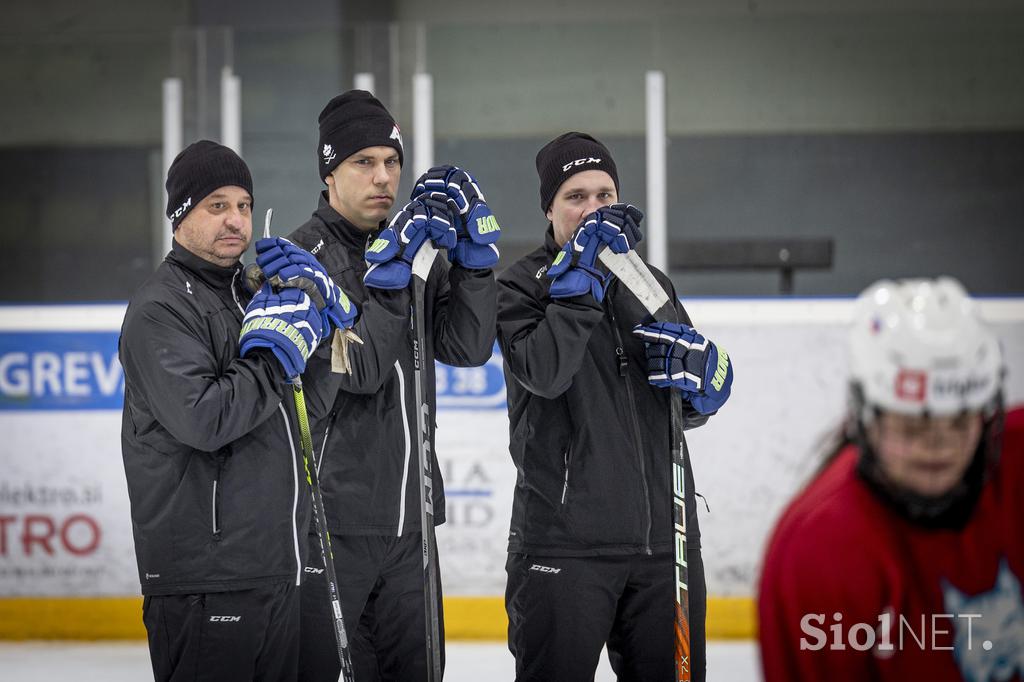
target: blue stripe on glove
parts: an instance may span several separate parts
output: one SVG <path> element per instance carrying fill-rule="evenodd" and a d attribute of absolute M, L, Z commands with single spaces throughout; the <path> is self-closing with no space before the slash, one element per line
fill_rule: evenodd
<path fill-rule="evenodd" d="M 598 222 L 600 237 L 615 253 L 625 253 L 635 248 L 636 243 L 642 240 L 639 224 L 645 215 L 632 204 L 616 203 L 597 210 L 592 216 Z"/>
<path fill-rule="evenodd" d="M 288 379 L 294 379 L 304 371 L 307 360 L 323 337 L 322 318 L 305 291 L 295 288 L 287 288 L 275 293 L 268 282 L 253 298 L 247 307 L 240 334 L 240 356 L 244 357 L 255 348 L 269 348 L 280 362 Z"/>
<path fill-rule="evenodd" d="M 457 243 L 449 251 L 450 261 L 472 269 L 486 269 L 498 264 L 499 252 L 496 243 L 500 237 L 501 230 L 477 182 L 468 172 L 455 166 L 446 165 L 433 167 L 418 179 L 412 192 L 413 199 L 432 193 L 443 193 L 452 200 L 454 208 L 452 218 L 458 237 Z"/>
<path fill-rule="evenodd" d="M 651 384 L 664 388 L 676 388 L 681 390 L 694 408 L 703 414 L 710 414 L 720 409 L 730 395 L 733 378 L 733 367 L 728 354 L 688 325 L 674 323 L 661 322 L 649 325 L 637 325 L 632 332 L 644 341 L 646 347 L 648 379 Z"/>
<path fill-rule="evenodd" d="M 394 217 L 390 223 L 367 248 L 364 257 L 369 266 L 363 282 L 368 286 L 383 289 L 401 289 L 408 286 L 412 263 L 418 250 L 428 238 L 439 248 L 453 248 L 456 241 L 455 229 L 451 222 L 449 199 L 445 194 L 429 193 L 409 203 Z"/>

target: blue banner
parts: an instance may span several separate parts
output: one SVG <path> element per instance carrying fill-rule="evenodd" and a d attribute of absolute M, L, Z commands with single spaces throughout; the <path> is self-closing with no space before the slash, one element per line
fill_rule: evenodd
<path fill-rule="evenodd" d="M 118 332 L 6 332 L 0 333 L 0 410 L 120 410 L 123 403 L 124 376 L 117 355 Z M 505 409 L 505 390 L 501 357 L 495 344 L 494 355 L 483 367 L 458 368 L 436 363 L 438 408 L 473 409 Z"/>
<path fill-rule="evenodd" d="M 0 332 L 0 410 L 120 410 L 123 402 L 123 372 L 117 357 L 118 332 Z"/>
<path fill-rule="evenodd" d="M 435 365 L 435 374 L 438 408 L 479 409 L 506 409 L 506 397 L 502 358 L 497 344 L 495 344 L 490 358 L 486 364 L 480 367 L 452 367 L 439 363 Z"/>

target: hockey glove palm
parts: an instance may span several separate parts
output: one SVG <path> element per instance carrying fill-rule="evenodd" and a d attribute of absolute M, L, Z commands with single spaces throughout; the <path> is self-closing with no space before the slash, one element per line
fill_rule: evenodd
<path fill-rule="evenodd" d="M 710 414 L 720 409 L 730 395 L 733 378 L 733 368 L 728 354 L 686 324 L 660 322 L 650 325 L 637 325 L 632 332 L 644 341 L 646 346 L 648 381 L 653 385 L 664 388 L 670 387 L 680 389 L 694 408 L 703 414 Z"/>
<path fill-rule="evenodd" d="M 439 248 L 453 248 L 456 241 L 456 234 L 450 218 L 450 209 L 447 196 L 430 193 L 410 202 L 393 218 L 391 222 L 368 247 L 364 255 L 369 267 L 363 281 L 368 286 L 383 289 L 401 289 L 408 286 L 413 261 L 417 252 L 424 242 L 429 239 Z"/>
<path fill-rule="evenodd" d="M 266 238 L 256 241 L 257 262 L 255 268 L 250 265 L 246 272 L 246 284 L 254 291 L 259 289 L 266 278 L 278 288 L 295 287 L 305 291 L 321 314 L 324 335 L 329 333 L 331 324 L 340 329 L 352 328 L 358 312 L 355 306 L 344 292 L 332 279 L 316 257 L 284 238 Z"/>
<path fill-rule="evenodd" d="M 250 302 L 246 310 L 239 339 L 240 344 L 239 355 L 244 357 L 255 348 L 269 348 L 280 362 L 288 378 L 293 379 L 303 372 L 308 358 L 323 337 L 322 319 L 308 295 L 299 288 L 285 288 L 276 294 L 268 281 L 257 293 Z"/>
<path fill-rule="evenodd" d="M 432 192 L 443 193 L 453 201 L 454 209 L 452 216 L 458 239 L 454 248 L 449 250 L 450 261 L 471 269 L 486 269 L 498 264 L 499 252 L 496 243 L 500 236 L 501 230 L 475 179 L 466 171 L 454 166 L 434 166 L 418 179 L 412 193 L 413 199 Z"/>

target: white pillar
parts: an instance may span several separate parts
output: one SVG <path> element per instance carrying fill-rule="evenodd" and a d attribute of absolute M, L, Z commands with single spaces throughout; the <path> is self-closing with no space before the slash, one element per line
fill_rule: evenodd
<path fill-rule="evenodd" d="M 418 73 L 413 76 L 413 100 L 412 105 L 414 146 L 412 164 L 413 177 L 417 177 L 434 165 L 433 97 L 432 75 L 425 73 Z"/>
<path fill-rule="evenodd" d="M 373 94 L 375 89 L 375 78 L 373 73 L 365 72 L 355 73 L 354 76 L 353 88 L 359 90 L 364 90 Z"/>
<path fill-rule="evenodd" d="M 241 91 L 240 78 L 233 74 L 231 67 L 226 66 L 222 69 L 221 80 L 221 141 L 223 145 L 233 150 L 241 157 L 242 152 L 241 145 Z"/>
<path fill-rule="evenodd" d="M 664 272 L 668 271 L 667 192 L 665 89 L 664 74 L 660 71 L 647 71 L 646 76 L 646 152 L 647 186 L 646 225 L 647 259 L 650 264 Z"/>
<path fill-rule="evenodd" d="M 164 179 L 174 159 L 182 149 L 183 141 L 183 108 L 182 81 L 178 78 L 166 78 L 163 82 L 163 143 L 162 164 Z M 172 231 L 170 221 L 165 216 L 162 242 L 163 246 L 162 254 L 166 254 L 171 248 Z M 166 206 L 167 195 L 165 191 L 163 194 Z"/>

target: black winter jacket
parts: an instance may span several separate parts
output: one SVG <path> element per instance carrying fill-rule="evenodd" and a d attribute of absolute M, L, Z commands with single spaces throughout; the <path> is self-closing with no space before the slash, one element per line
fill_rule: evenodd
<path fill-rule="evenodd" d="M 119 352 L 126 379 L 122 426 L 122 450 L 131 507 L 135 545 L 142 592 L 147 595 L 237 590 L 272 581 L 299 581 L 305 558 L 305 532 L 310 520 L 310 495 L 302 471 L 301 453 L 289 388 L 277 359 L 262 349 L 243 359 L 237 356 L 244 303 L 238 280 L 241 267 L 223 268 L 204 261 L 175 242 L 171 253 L 131 299 L 121 331 Z"/>
<path fill-rule="evenodd" d="M 334 534 L 398 535 L 419 530 L 420 471 L 416 449 L 416 400 L 414 379 L 410 289 L 395 291 L 366 288 L 362 280 L 367 268 L 363 256 L 367 242 L 378 234 L 357 229 L 333 209 L 323 192 L 312 218 L 288 236 L 293 242 L 316 255 L 334 280 L 356 304 L 360 314 L 353 329 L 365 343 L 349 347 L 353 373 L 345 375 L 330 372 L 330 349 L 325 346 L 309 360 L 303 379 L 326 402 L 313 405 L 313 432 L 329 530 Z M 436 431 L 436 398 L 433 359 L 455 366 L 480 366 L 490 358 L 494 344 L 496 284 L 491 270 L 470 270 L 450 265 L 442 253 L 436 257 L 425 288 L 426 343 L 425 379 L 433 424 Z M 443 483 L 433 450 L 433 505 L 435 526 L 445 522 Z"/>
<path fill-rule="evenodd" d="M 647 383 L 644 343 L 630 333 L 634 325 L 649 319 L 646 310 L 626 288 L 613 279 L 602 304 L 589 294 L 568 299 L 549 299 L 550 281 L 545 272 L 559 250 L 549 227 L 544 245 L 509 267 L 499 278 L 498 336 L 504 359 L 510 426 L 510 451 L 518 472 L 510 527 L 509 551 L 529 554 L 577 556 L 666 552 L 672 549 L 671 448 L 669 391 Z M 695 511 L 690 462 L 687 455 L 687 539 L 690 549 L 699 548 L 699 529 Z M 708 419 L 684 403 L 685 428 L 702 425 Z M 671 281 L 653 267 L 655 276 L 677 302 Z M 690 324 L 686 312 L 677 301 L 680 321 Z"/>

